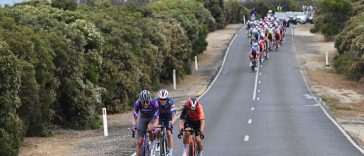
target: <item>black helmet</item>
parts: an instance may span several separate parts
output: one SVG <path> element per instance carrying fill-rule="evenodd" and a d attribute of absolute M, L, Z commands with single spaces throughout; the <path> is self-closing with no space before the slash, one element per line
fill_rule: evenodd
<path fill-rule="evenodd" d="M 142 91 L 141 91 L 139 95 L 139 99 L 143 102 L 148 102 L 152 99 L 149 91 L 148 90 L 144 90 Z"/>

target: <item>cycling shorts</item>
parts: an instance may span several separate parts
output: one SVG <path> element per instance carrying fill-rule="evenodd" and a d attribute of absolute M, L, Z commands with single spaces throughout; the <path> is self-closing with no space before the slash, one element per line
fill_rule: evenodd
<path fill-rule="evenodd" d="M 143 137 L 146 133 L 147 127 L 148 129 L 148 124 L 152 124 L 154 121 L 155 120 L 153 116 L 152 118 L 139 118 L 138 125 L 137 127 L 138 131 L 137 130 L 138 137 Z"/>
<path fill-rule="evenodd" d="M 195 135 L 198 136 L 199 134 L 200 133 L 196 133 L 196 132 L 200 131 L 201 124 L 201 120 L 195 121 L 185 120 L 184 124 L 184 128 L 190 128 L 196 131 L 195 133 Z"/>
<path fill-rule="evenodd" d="M 168 114 L 159 114 L 159 121 L 158 119 L 159 125 L 163 125 L 167 128 L 166 129 L 171 131 L 172 132 L 173 127 L 169 127 L 169 122 L 172 121 L 172 114 L 170 113 Z"/>

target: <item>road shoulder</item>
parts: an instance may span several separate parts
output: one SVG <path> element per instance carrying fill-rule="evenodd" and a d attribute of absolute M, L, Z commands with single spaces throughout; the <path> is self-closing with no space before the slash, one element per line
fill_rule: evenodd
<path fill-rule="evenodd" d="M 344 75 L 337 74 L 331 65 L 333 58 L 338 54 L 334 46 L 334 42 L 323 42 L 323 36 L 319 34 L 313 34 L 308 31 L 313 25 L 307 24 L 299 26 L 295 30 L 295 36 L 294 43 L 297 51 L 296 55 L 300 63 L 301 68 L 305 76 L 308 80 L 309 86 L 315 95 L 324 101 L 330 111 L 330 113 L 335 119 L 354 140 L 364 149 L 364 84 L 364 80 L 357 82 L 353 82 L 346 79 Z M 328 52 L 329 64 L 327 67 L 326 63 L 326 52 Z"/>

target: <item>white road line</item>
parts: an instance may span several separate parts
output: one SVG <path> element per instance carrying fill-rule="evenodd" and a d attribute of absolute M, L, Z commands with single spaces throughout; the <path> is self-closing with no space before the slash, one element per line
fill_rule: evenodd
<path fill-rule="evenodd" d="M 256 98 L 257 87 L 258 77 L 260 63 L 258 63 L 258 66 L 255 79 L 255 83 L 254 88 L 252 101 L 253 100 L 257 99 Z"/>
<path fill-rule="evenodd" d="M 254 106 L 253 108 L 252 106 L 251 111 L 255 110 Z"/>
<path fill-rule="evenodd" d="M 208 88 L 197 98 L 199 99 L 206 94 L 211 87 L 217 79 L 219 76 L 224 66 L 226 59 L 227 56 L 229 52 L 230 47 L 238 34 L 243 30 L 245 30 L 243 29 L 247 26 L 243 26 L 234 36 L 229 45 L 227 49 L 226 50 L 224 58 L 221 66 L 219 71 L 212 82 L 211 82 L 209 87 L 208 85 Z M 135 151 L 131 156 L 135 156 L 136 155 Z"/>
<path fill-rule="evenodd" d="M 262 75 L 261 71 L 259 74 L 260 75 Z"/>
<path fill-rule="evenodd" d="M 259 81 L 259 84 L 261 84 L 261 81 Z"/>
<path fill-rule="evenodd" d="M 258 102 L 260 99 L 260 97 L 257 97 Z"/>
<path fill-rule="evenodd" d="M 252 123 L 252 119 L 249 119 L 248 122 L 248 124 L 251 124 Z"/>
<path fill-rule="evenodd" d="M 249 135 L 245 135 L 244 140 L 245 142 L 249 141 Z"/>
<path fill-rule="evenodd" d="M 260 93 L 260 90 L 258 90 L 258 93 Z"/>

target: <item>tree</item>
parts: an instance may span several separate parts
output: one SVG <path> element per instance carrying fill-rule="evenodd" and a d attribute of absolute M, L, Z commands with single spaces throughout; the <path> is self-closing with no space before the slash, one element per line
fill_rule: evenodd
<path fill-rule="evenodd" d="M 0 155 L 5 156 L 14 156 L 18 155 L 22 133 L 20 121 L 16 114 L 16 110 L 20 107 L 21 103 L 18 94 L 20 90 L 21 80 L 20 82 L 21 76 L 21 67 L 19 64 L 19 60 L 13 55 L 2 55 L 0 58 L 0 109 Z"/>
<path fill-rule="evenodd" d="M 51 6 L 53 7 L 65 9 L 63 10 L 76 10 L 77 8 L 77 2 L 76 4 L 75 0 L 52 0 Z"/>
<path fill-rule="evenodd" d="M 315 26 L 319 29 L 321 33 L 323 33 L 326 39 L 329 39 L 336 35 L 344 28 L 345 22 L 349 19 L 353 9 L 351 4 L 349 0 L 322 0 L 319 4 L 319 9 L 317 15 Z"/>

